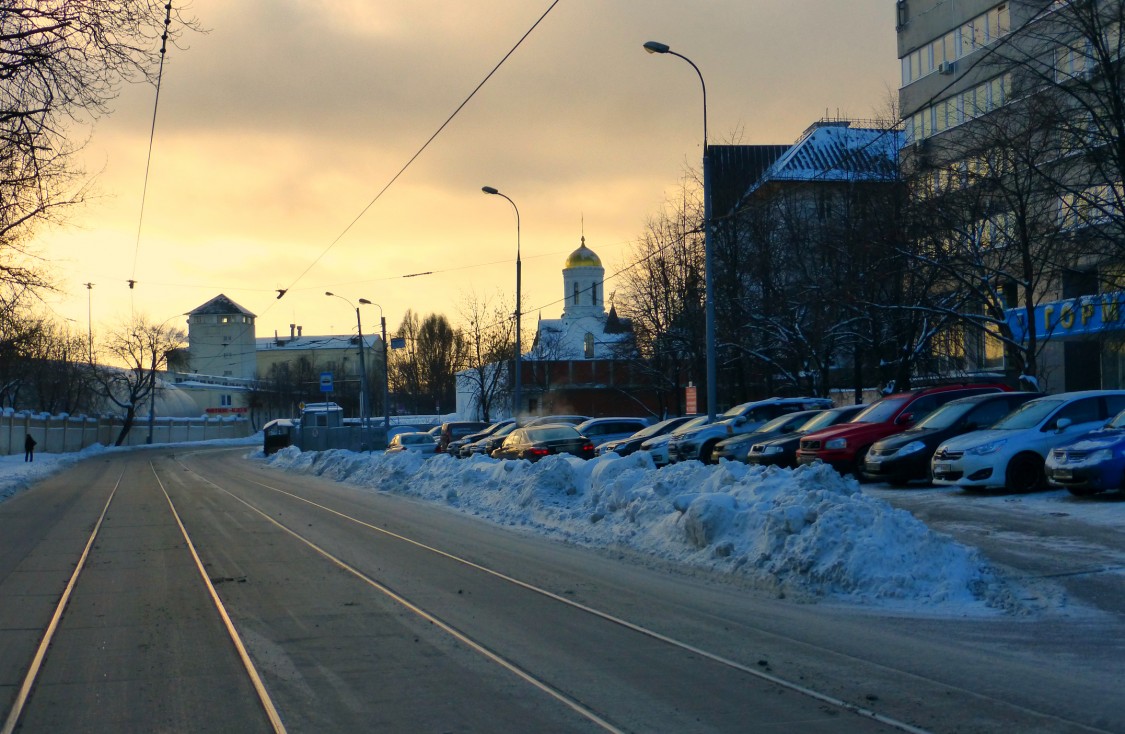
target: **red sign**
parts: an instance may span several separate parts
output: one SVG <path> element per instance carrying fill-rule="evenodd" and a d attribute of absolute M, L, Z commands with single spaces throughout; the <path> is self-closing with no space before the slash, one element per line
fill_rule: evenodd
<path fill-rule="evenodd" d="M 697 395 L 697 389 L 691 382 L 689 385 L 685 387 L 685 408 L 687 414 L 694 414 L 698 412 Z"/>
<path fill-rule="evenodd" d="M 208 414 L 240 414 L 249 412 L 247 407 L 218 407 L 216 408 L 208 408 L 204 411 Z"/>

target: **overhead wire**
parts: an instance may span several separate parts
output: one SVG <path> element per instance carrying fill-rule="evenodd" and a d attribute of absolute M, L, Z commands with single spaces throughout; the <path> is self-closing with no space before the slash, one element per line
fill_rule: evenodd
<path fill-rule="evenodd" d="M 164 30 L 161 37 L 160 57 L 156 81 L 155 96 L 146 161 L 137 231 L 132 270 L 130 277 L 127 281 L 130 290 L 133 290 L 136 283 L 136 273 L 139 256 L 148 184 L 154 145 L 155 129 L 159 104 L 162 78 L 171 18 L 172 4 L 170 0 L 165 4 L 166 16 L 164 22 Z M 130 300 L 131 311 L 133 306 L 133 300 L 131 295 Z"/>
<path fill-rule="evenodd" d="M 287 287 L 279 290 L 278 300 L 290 289 L 313 269 L 358 222 L 383 195 L 408 169 L 476 95 L 500 68 L 514 53 L 554 8 L 560 0 L 553 0 L 547 8 L 515 44 L 486 75 L 436 130 L 360 211 L 343 229 Z"/>

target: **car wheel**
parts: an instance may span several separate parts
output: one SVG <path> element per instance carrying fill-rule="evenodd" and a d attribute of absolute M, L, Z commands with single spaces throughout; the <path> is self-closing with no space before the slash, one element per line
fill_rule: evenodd
<path fill-rule="evenodd" d="M 700 451 L 700 460 L 705 464 L 714 464 L 719 463 L 713 459 L 713 455 L 714 449 L 718 442 L 717 440 L 705 442 Z"/>
<path fill-rule="evenodd" d="M 1015 456 L 1009 463 L 1005 475 L 1005 487 L 1009 492 L 1022 493 L 1031 492 L 1042 487 L 1044 481 L 1043 464 L 1043 459 L 1035 454 L 1026 453 Z"/>
<path fill-rule="evenodd" d="M 866 446 L 858 450 L 853 460 L 852 469 L 852 473 L 859 482 L 863 483 L 869 481 L 863 472 L 865 464 L 865 458 L 870 446 Z"/>

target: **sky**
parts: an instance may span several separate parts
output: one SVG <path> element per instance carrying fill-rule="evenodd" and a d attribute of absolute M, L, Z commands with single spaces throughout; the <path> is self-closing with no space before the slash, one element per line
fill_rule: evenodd
<path fill-rule="evenodd" d="M 907 511 L 895 509 L 888 499 L 896 490 L 861 484 L 822 464 L 790 470 L 723 461 L 718 466 L 685 461 L 656 470 L 647 451 L 620 458 L 613 453 L 588 461 L 560 454 L 536 462 L 496 460 L 480 455 L 462 461 L 439 455 L 301 451 L 293 446 L 264 458 L 259 434 L 245 439 L 202 442 L 190 445 L 247 445 L 246 458 L 282 472 L 318 475 L 364 491 L 397 493 L 519 531 L 537 534 L 592 548 L 628 548 L 638 562 L 667 563 L 729 575 L 797 601 L 815 600 L 946 617 L 1013 615 L 1020 618 L 1074 611 L 1074 603 L 1057 587 L 1043 594 L 1047 580 L 1036 581 L 994 565 L 978 551 L 930 528 Z M 1076 502 L 1065 489 L 1022 495 L 1017 503 L 1004 494 L 973 497 L 978 505 L 1033 519 L 1061 512 L 1092 525 L 1120 528 L 1122 521 L 1118 503 Z M 34 463 L 24 463 L 22 455 L 0 456 L 0 503 L 78 460 L 141 448 L 92 446 L 77 454 L 36 454 Z M 910 493 L 950 494 L 949 488 L 911 488 Z"/>
<path fill-rule="evenodd" d="M 186 34 L 166 55 L 143 216 L 141 208 L 155 92 L 147 84 L 124 87 L 111 115 L 75 131 L 92 184 L 91 199 L 63 225 L 41 228 L 33 244 L 62 288 L 47 300 L 51 309 L 77 331 L 98 333 L 138 312 L 154 322 L 185 326 L 184 314 L 222 292 L 257 315 L 257 336 L 285 335 L 295 323 L 308 335 L 355 331 L 355 310 L 326 291 L 379 304 L 361 310 L 365 334 L 376 331 L 381 312 L 392 335 L 407 309 L 464 323 L 467 302 L 515 298 L 516 213 L 506 200 L 480 192 L 485 184 L 501 190 L 518 206 L 526 331 L 538 316 L 557 318 L 562 311 L 561 265 L 583 236 L 605 265 L 607 297 L 615 291 L 613 274 L 630 261 L 630 247 L 702 154 L 702 106 L 699 79 L 689 65 L 673 56 L 645 54 L 642 43 L 657 39 L 691 59 L 704 74 L 711 143 L 791 144 L 809 124 L 827 115 L 869 119 L 884 113 L 899 84 L 893 6 L 888 0 L 696 0 L 493 0 L 487 3 L 446 0 L 193 0 L 187 9 L 207 32 Z M 404 173 L 386 186 L 550 6 L 548 15 Z"/>

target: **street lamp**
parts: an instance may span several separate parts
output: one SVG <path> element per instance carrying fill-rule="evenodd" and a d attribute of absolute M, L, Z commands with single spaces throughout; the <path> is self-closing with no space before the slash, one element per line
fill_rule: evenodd
<path fill-rule="evenodd" d="M 382 340 L 383 364 L 383 392 L 384 414 L 384 428 L 386 433 L 389 433 L 389 373 L 387 343 L 386 323 L 381 306 L 361 297 L 358 302 L 363 305 L 374 305 L 379 308 Z"/>
<path fill-rule="evenodd" d="M 715 317 L 713 274 L 712 210 L 711 172 L 707 125 L 707 106 L 705 81 L 698 67 L 689 58 L 671 50 L 669 45 L 654 41 L 647 41 L 643 46 L 648 53 L 669 54 L 682 59 L 693 67 L 700 79 L 703 95 L 703 162 L 705 261 L 705 340 L 706 362 L 706 390 L 707 410 L 710 421 L 715 419 L 717 397 Z"/>
<path fill-rule="evenodd" d="M 515 329 L 514 387 L 512 417 L 516 419 L 522 407 L 521 400 L 521 269 L 520 246 L 520 217 L 518 208 L 513 200 L 492 186 L 483 186 L 482 191 L 487 194 L 500 196 L 509 201 L 515 210 L 517 229 L 516 286 Z"/>
<path fill-rule="evenodd" d="M 360 317 L 360 309 L 345 298 L 331 292 L 325 292 L 325 296 L 335 297 L 344 301 L 354 308 L 357 320 L 357 326 L 359 346 L 358 349 L 360 369 L 360 421 L 363 428 L 367 428 L 367 417 L 368 413 L 367 404 L 367 382 L 365 362 L 363 335 Z M 365 303 L 367 299 L 360 299 L 360 303 Z"/>

